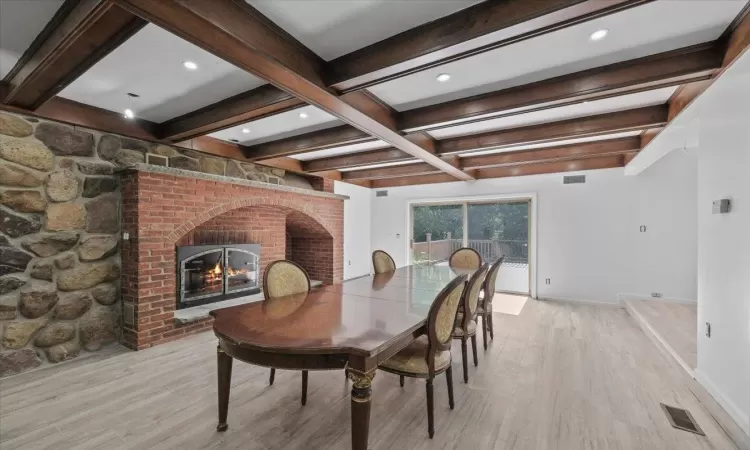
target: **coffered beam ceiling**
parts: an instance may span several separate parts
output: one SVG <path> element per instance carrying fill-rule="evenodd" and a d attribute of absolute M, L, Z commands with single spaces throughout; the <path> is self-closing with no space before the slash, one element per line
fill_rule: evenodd
<path fill-rule="evenodd" d="M 562 161 L 600 156 L 606 156 L 640 151 L 640 140 L 638 136 L 630 137 L 558 146 L 536 149 L 458 158 L 457 166 L 465 170 L 495 167 L 506 167 L 545 162 Z M 404 176 L 422 175 L 436 173 L 434 168 L 423 163 L 342 172 L 342 180 L 346 181 L 370 179 L 396 178 Z"/>
<path fill-rule="evenodd" d="M 195 0 L 187 2 L 140 0 L 117 0 L 117 4 L 137 15 L 164 28 L 227 61 L 251 73 L 264 79 L 304 101 L 326 111 L 347 123 L 412 155 L 461 180 L 472 180 L 471 176 L 447 163 L 424 148 L 401 135 L 396 128 L 396 118 L 392 111 L 363 92 L 356 92 L 340 96 L 327 89 L 323 81 L 323 61 L 266 18 L 244 2 L 235 1 Z"/>
<path fill-rule="evenodd" d="M 472 170 L 476 179 L 500 178 L 565 172 L 624 167 L 626 160 L 630 154 L 617 154 L 615 155 L 602 156 L 566 161 L 559 161 L 536 163 L 506 167 L 494 167 Z M 428 175 L 406 176 L 405 177 L 370 180 L 369 185 L 372 189 L 449 182 L 456 180 L 441 174 L 430 174 Z"/>
<path fill-rule="evenodd" d="M 136 32 L 146 25 L 146 21 L 121 8 L 109 0 L 67 0 L 6 77 L 9 87 L 3 103 L 27 109 L 36 109 L 52 98 L 61 90 Z"/>
<path fill-rule="evenodd" d="M 533 2 L 502 2 L 489 0 L 399 34 L 329 62 L 318 61 L 328 87 L 340 93 L 357 90 L 445 63 L 473 55 L 642 4 L 651 0 L 585 0 L 548 0 Z M 162 139 L 177 140 L 209 133 L 290 109 L 305 104 L 272 85 L 251 90 L 230 99 L 213 104 L 162 124 L 158 133 Z M 490 44 L 468 50 L 457 45 L 490 33 L 498 33 Z M 523 23 L 523 27 L 514 26 Z"/>
<path fill-rule="evenodd" d="M 464 154 L 485 150 L 521 145 L 549 142 L 586 137 L 607 135 L 623 132 L 645 130 L 662 126 L 668 121 L 668 109 L 666 104 L 611 113 L 595 115 L 560 121 L 452 138 L 436 141 L 436 155 Z M 313 172 L 349 168 L 373 164 L 402 161 L 409 161 L 414 159 L 396 149 L 382 149 L 352 154 L 312 160 L 303 162 L 302 166 L 305 171 Z"/>
<path fill-rule="evenodd" d="M 601 99 L 709 79 L 721 67 L 725 47 L 715 42 L 685 48 L 554 78 L 538 82 L 403 112 L 400 116 L 400 126 L 403 131 L 416 129 L 433 130 L 455 125 L 454 121 L 472 122 L 471 117 L 483 116 L 472 121 L 486 120 Z M 246 154 L 252 160 L 303 153 L 354 143 L 375 140 L 368 135 L 350 126 L 341 126 L 248 147 Z"/>

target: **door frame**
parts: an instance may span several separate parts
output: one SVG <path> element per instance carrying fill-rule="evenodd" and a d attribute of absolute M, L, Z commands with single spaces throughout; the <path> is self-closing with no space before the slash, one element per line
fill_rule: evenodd
<path fill-rule="evenodd" d="M 502 194 L 471 196 L 414 199 L 406 202 L 406 235 L 404 251 L 406 256 L 405 260 L 412 264 L 410 248 L 412 235 L 413 213 L 413 206 L 432 205 L 446 205 L 450 204 L 463 205 L 464 211 L 464 242 L 468 236 L 467 217 L 466 211 L 468 203 L 484 203 L 491 202 L 506 203 L 524 201 L 529 201 L 529 286 L 529 297 L 537 299 L 537 231 L 538 227 L 537 212 L 538 207 L 537 194 L 533 192 L 531 193 Z"/>

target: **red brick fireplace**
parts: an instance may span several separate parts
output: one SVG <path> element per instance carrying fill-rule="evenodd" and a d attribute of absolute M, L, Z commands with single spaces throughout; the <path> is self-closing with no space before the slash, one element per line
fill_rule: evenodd
<path fill-rule="evenodd" d="M 142 349 L 211 328 L 210 317 L 182 326 L 174 321 L 177 293 L 175 248 L 180 245 L 261 243 L 261 273 L 267 264 L 278 259 L 291 259 L 305 268 L 312 279 L 328 284 L 341 280 L 343 271 L 343 197 L 326 192 L 298 189 L 261 183 L 208 177 L 200 178 L 150 171 L 133 170 L 123 175 L 123 231 L 129 235 L 123 246 L 122 257 L 123 325 L 123 344 L 134 349 Z"/>

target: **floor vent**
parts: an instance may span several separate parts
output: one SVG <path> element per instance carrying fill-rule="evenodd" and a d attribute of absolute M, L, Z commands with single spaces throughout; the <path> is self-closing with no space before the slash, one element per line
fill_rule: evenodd
<path fill-rule="evenodd" d="M 705 434 L 697 424 L 690 412 L 684 409 L 674 407 L 663 404 L 661 406 L 665 413 L 671 425 L 675 428 L 705 436 Z"/>
<path fill-rule="evenodd" d="M 571 176 L 564 176 L 563 179 L 563 184 L 578 184 L 585 183 L 586 179 L 585 175 L 575 175 Z"/>

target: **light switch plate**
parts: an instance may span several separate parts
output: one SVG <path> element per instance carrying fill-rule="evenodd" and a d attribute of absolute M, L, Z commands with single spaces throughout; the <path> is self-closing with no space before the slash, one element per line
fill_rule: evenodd
<path fill-rule="evenodd" d="M 731 209 L 731 203 L 730 199 L 722 199 L 713 201 L 712 208 L 712 214 L 722 214 L 729 213 Z"/>

